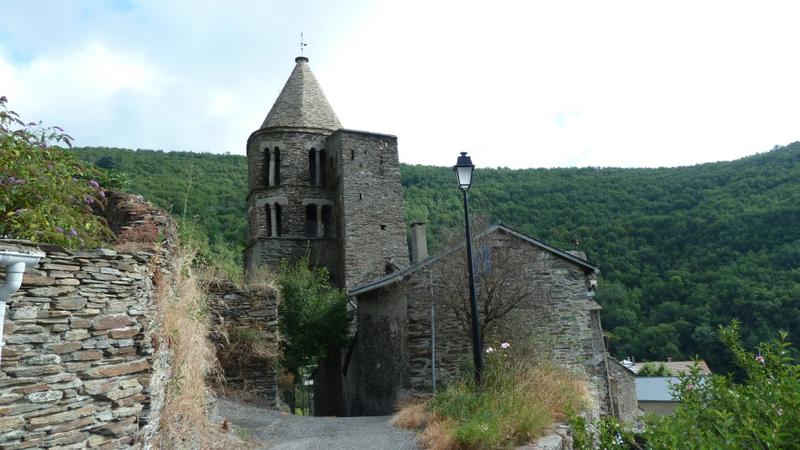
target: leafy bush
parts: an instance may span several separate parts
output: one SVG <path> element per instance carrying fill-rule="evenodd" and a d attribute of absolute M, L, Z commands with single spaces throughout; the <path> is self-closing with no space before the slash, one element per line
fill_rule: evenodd
<path fill-rule="evenodd" d="M 642 367 L 637 374 L 638 376 L 645 377 L 668 377 L 673 375 L 671 371 L 662 363 L 657 364 L 652 362 L 646 362 Z"/>
<path fill-rule="evenodd" d="M 416 403 L 409 405 L 398 413 L 393 423 L 397 426 L 413 427 L 420 424 L 426 424 L 421 438 L 427 447 L 443 449 L 504 448 L 526 443 L 539 436 L 557 420 L 565 419 L 567 410 L 578 410 L 583 407 L 586 393 L 584 384 L 580 378 L 548 363 L 536 363 L 527 355 L 513 354 L 505 343 L 498 350 L 488 349 L 482 384 L 477 387 L 472 379 L 465 379 L 451 384 L 434 396 L 427 406 L 430 415 L 424 420 L 419 417 L 420 404 Z"/>
<path fill-rule="evenodd" d="M 98 180 L 102 180 L 102 173 L 97 169 L 83 164 L 66 151 L 53 145 L 61 143 L 70 146 L 72 138 L 57 127 L 46 128 L 36 123 L 24 123 L 15 112 L 8 110 L 6 97 L 0 97 L 0 236 L 59 244 L 68 247 L 96 246 L 110 238 L 112 234 L 104 220 L 92 212 L 96 208 L 103 209 L 105 202 L 105 194 Z"/>
<path fill-rule="evenodd" d="M 327 270 L 323 267 L 310 268 L 308 258 L 304 258 L 293 265 L 285 263 L 281 266 L 278 281 L 281 300 L 279 306 L 279 328 L 284 339 L 282 343 L 282 365 L 295 375 L 295 379 L 301 379 L 299 371 L 302 367 L 315 364 L 329 356 L 331 351 L 340 349 L 346 345 L 349 321 L 346 305 L 347 300 L 344 293 L 330 284 Z"/>
<path fill-rule="evenodd" d="M 716 375 L 702 376 L 696 366 L 689 374 L 680 374 L 679 381 L 672 389 L 681 402 L 672 416 L 660 417 L 651 416 L 646 419 L 646 431 L 635 439 L 631 432 L 610 419 L 605 419 L 606 425 L 598 424 L 594 437 L 601 448 L 696 449 L 710 449 L 797 448 L 800 437 L 800 367 L 784 332 L 780 332 L 779 339 L 760 344 L 755 353 L 746 352 L 742 345 L 737 322 L 721 329 L 721 339 L 734 356 L 736 362 L 744 371 L 747 377 L 739 384 L 730 376 Z M 572 420 L 571 424 L 580 436 L 590 434 L 584 421 Z M 592 449 L 591 439 L 584 439 L 577 448 Z"/>

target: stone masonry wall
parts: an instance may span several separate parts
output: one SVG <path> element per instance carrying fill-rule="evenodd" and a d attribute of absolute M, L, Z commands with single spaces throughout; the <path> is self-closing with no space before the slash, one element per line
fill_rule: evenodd
<path fill-rule="evenodd" d="M 494 232 L 480 244 L 507 248 L 519 253 L 510 257 L 516 261 L 526 260 L 530 262 L 519 266 L 519 278 L 527 280 L 534 285 L 533 295 L 521 303 L 506 318 L 506 327 L 496 336 L 485 336 L 487 345 L 498 344 L 491 339 L 499 339 L 534 347 L 558 364 L 575 370 L 587 377 L 596 413 L 609 410 L 607 375 L 596 304 L 586 296 L 589 280 L 595 275 L 585 273 L 582 268 L 538 247 L 526 243 L 503 232 Z M 461 367 L 471 364 L 471 342 L 468 331 L 445 304 L 449 296 L 441 268 L 455 258 L 465 258 L 462 251 L 443 255 L 430 264 L 415 271 L 393 287 L 391 292 L 402 291 L 407 303 L 408 332 L 406 340 L 408 359 L 402 385 L 398 386 L 400 399 L 410 395 L 430 393 L 432 388 L 431 304 L 434 308 L 436 345 L 436 383 L 445 383 L 459 374 Z M 359 354 L 362 377 L 370 377 L 365 373 L 383 362 L 376 360 L 381 354 Z M 397 302 L 386 286 L 370 293 L 364 299 L 375 297 L 375 301 L 390 309 L 386 302 Z M 360 334 L 359 339 L 371 340 L 370 336 Z M 359 296 L 359 309 L 364 304 Z"/>
<path fill-rule="evenodd" d="M 341 238 L 340 265 L 345 268 L 345 288 L 349 289 L 358 284 L 381 276 L 394 269 L 407 267 L 409 262 L 397 145 L 397 138 L 393 136 L 346 130 L 340 130 L 328 137 L 328 149 L 333 158 L 334 178 L 340 179 L 337 195 L 337 222 L 340 227 L 338 234 Z"/>
<path fill-rule="evenodd" d="M 332 207 L 335 202 L 335 189 L 336 179 L 332 177 L 331 157 L 321 160 L 322 174 L 322 186 L 315 186 L 309 171 L 309 149 L 325 149 L 324 156 L 330 152 L 326 149 L 325 135 L 318 132 L 280 131 L 259 130 L 251 136 L 248 147 L 249 188 L 248 203 L 249 232 L 248 247 L 244 256 L 246 270 L 251 271 L 264 263 L 276 268 L 284 258 L 293 262 L 308 252 L 312 254 L 312 262 L 323 265 L 339 280 L 342 276 L 334 250 L 338 217 L 332 215 L 328 237 L 322 238 L 306 235 L 305 203 L 326 204 Z M 278 148 L 280 153 L 278 186 L 268 186 L 267 172 L 269 164 L 266 148 L 273 149 Z M 270 237 L 269 232 L 269 203 L 280 203 L 279 237 Z"/>
<path fill-rule="evenodd" d="M 147 432 L 152 435 L 158 427 L 158 414 L 163 397 L 164 373 L 153 370 L 154 365 L 163 368 L 168 365 L 154 356 L 161 353 L 154 332 L 154 306 L 155 284 L 169 274 L 171 241 L 142 251 L 119 252 L 113 250 L 71 251 L 48 245 L 38 246 L 46 255 L 36 266 L 26 268 L 21 288 L 8 300 L 4 335 L 6 343 L 0 368 L 0 448 L 7 450 L 22 448 L 141 448 Z M 174 225 L 166 214 L 131 196 L 111 196 L 110 209 L 117 212 L 111 224 L 119 232 L 129 229 L 128 236 L 144 236 L 151 231 L 139 233 L 136 228 L 146 224 L 169 228 Z M 0 248 L 10 250 L 38 248 L 31 243 L 19 241 L 0 241 Z M 173 228 L 160 234 L 168 240 L 175 233 Z"/>
<path fill-rule="evenodd" d="M 613 359 L 609 357 L 609 368 L 613 397 L 614 408 L 619 419 L 629 424 L 636 424 L 641 415 L 638 405 L 638 400 L 636 394 L 635 375 L 632 371 Z"/>
<path fill-rule="evenodd" d="M 217 344 L 222 350 L 218 354 L 228 386 L 234 386 L 246 392 L 253 393 L 259 402 L 271 407 L 278 407 L 281 402 L 278 390 L 277 375 L 274 369 L 275 360 L 279 354 L 279 344 L 277 299 L 275 291 L 263 289 L 241 289 L 230 283 L 223 283 L 208 286 L 209 296 L 209 307 L 213 312 L 217 324 L 227 331 L 227 339 L 219 338 Z M 247 354 L 236 354 L 237 347 L 231 345 L 242 345 L 241 339 L 257 338 L 262 356 Z M 227 341 L 228 348 L 235 350 L 233 355 L 225 350 Z"/>

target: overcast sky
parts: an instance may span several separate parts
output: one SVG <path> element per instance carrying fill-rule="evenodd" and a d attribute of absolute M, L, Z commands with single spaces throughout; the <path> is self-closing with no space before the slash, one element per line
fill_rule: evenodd
<path fill-rule="evenodd" d="M 309 63 L 344 127 L 398 135 L 401 162 L 452 166 L 459 151 L 469 151 L 478 167 L 673 166 L 734 159 L 800 140 L 800 2 L 742 1 L 434 1 L 164 1 L 46 1 L 4 1 L 0 15 L 0 92 L 23 118 L 61 126 L 76 138 L 76 145 L 244 153 L 247 136 L 260 125 L 295 64 L 301 31 L 305 33 Z"/>

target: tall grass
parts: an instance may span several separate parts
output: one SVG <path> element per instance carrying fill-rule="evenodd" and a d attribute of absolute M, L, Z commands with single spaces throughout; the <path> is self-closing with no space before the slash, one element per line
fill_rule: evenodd
<path fill-rule="evenodd" d="M 490 449 L 511 447 L 527 443 L 540 436 L 557 421 L 566 420 L 566 412 L 584 409 L 587 390 L 583 378 L 547 362 L 537 362 L 505 350 L 488 355 L 482 383 L 479 387 L 471 380 L 465 379 L 452 383 L 426 402 L 409 404 L 396 415 L 393 424 L 410 428 L 423 428 L 419 436 L 420 442 L 428 448 L 445 450 L 450 449 Z"/>
<path fill-rule="evenodd" d="M 235 437 L 222 431 L 212 423 L 209 410 L 213 396 L 208 383 L 209 379 L 220 375 L 214 347 L 209 340 L 209 322 L 207 316 L 206 294 L 200 287 L 191 265 L 192 255 L 184 252 L 176 257 L 176 264 L 171 281 L 161 277 L 157 278 L 157 294 L 161 320 L 161 339 L 170 348 L 172 376 L 167 386 L 165 399 L 161 414 L 161 428 L 158 445 L 162 448 L 234 448 L 237 443 Z"/>

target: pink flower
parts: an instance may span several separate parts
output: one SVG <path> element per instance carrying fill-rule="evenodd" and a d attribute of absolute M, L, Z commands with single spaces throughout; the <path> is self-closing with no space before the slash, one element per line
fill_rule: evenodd
<path fill-rule="evenodd" d="M 765 364 L 765 360 L 763 356 L 761 355 L 757 355 L 755 358 L 756 361 L 762 364 Z"/>
<path fill-rule="evenodd" d="M 693 389 L 695 388 L 694 384 L 689 383 L 689 384 L 686 385 L 686 390 L 689 391 L 695 390 Z"/>
<path fill-rule="evenodd" d="M 89 183 L 90 186 L 94 188 L 98 188 L 99 187 L 99 183 L 98 182 L 94 180 L 90 180 Z"/>

